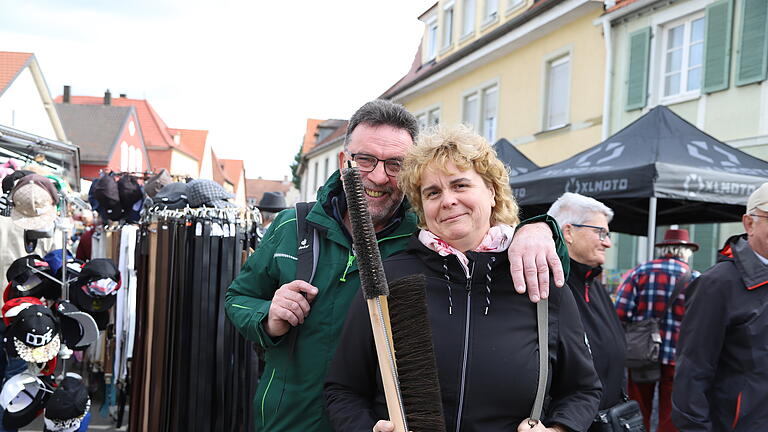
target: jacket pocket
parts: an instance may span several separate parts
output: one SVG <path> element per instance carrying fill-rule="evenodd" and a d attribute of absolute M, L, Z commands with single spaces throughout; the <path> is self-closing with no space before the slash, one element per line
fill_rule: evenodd
<path fill-rule="evenodd" d="M 284 389 L 284 379 L 274 367 L 271 372 L 263 374 L 261 379 L 265 381 L 264 389 L 261 395 L 257 396 L 257 410 L 258 414 L 261 419 L 261 426 L 265 427 L 270 421 L 275 419 L 278 412 Z"/>

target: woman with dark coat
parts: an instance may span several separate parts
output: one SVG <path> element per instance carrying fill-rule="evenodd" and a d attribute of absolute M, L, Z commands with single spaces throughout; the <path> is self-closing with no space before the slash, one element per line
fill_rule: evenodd
<path fill-rule="evenodd" d="M 549 299 L 549 377 L 543 420 L 532 427 L 527 423 L 538 384 L 538 351 L 536 305 L 514 291 L 506 252 L 518 221 L 518 209 L 510 190 L 505 169 L 485 140 L 463 127 L 423 134 L 406 158 L 399 182 L 419 217 L 421 230 L 415 234 L 408 250 L 385 261 L 385 270 L 390 281 L 414 274 L 425 274 L 428 317 L 432 331 L 444 417 L 448 431 L 585 431 L 596 414 L 600 390 L 572 293 L 566 289 L 552 289 Z M 367 308 L 361 296 L 352 304 L 338 348 L 327 377 L 325 391 L 329 417 L 336 431 L 393 431 L 392 423 L 382 420 L 388 418 Z"/>
<path fill-rule="evenodd" d="M 573 293 L 585 328 L 596 371 L 602 384 L 602 395 L 599 406 L 600 410 L 609 408 L 621 402 L 625 393 L 624 374 L 624 366 L 626 354 L 626 342 L 624 332 L 610 297 L 600 281 L 600 275 L 605 259 L 605 250 L 612 246 L 608 225 L 613 216 L 613 211 L 602 203 L 592 198 L 573 193 L 564 193 L 549 209 L 548 214 L 556 219 L 560 226 L 571 258 L 570 265 L 570 273 L 567 283 Z M 599 430 L 597 424 L 590 430 Z"/>

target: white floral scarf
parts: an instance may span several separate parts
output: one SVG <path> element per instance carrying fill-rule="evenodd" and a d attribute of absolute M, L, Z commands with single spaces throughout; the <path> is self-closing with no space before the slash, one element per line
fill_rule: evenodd
<path fill-rule="evenodd" d="M 508 225 L 503 224 L 499 224 L 490 228 L 478 246 L 474 251 L 481 252 L 499 252 L 507 250 L 511 243 L 514 232 L 514 228 Z M 457 256 L 467 277 L 469 277 L 468 259 L 464 253 L 454 248 L 431 232 L 422 228 L 419 234 L 418 238 L 425 246 L 442 256 L 453 255 Z"/>

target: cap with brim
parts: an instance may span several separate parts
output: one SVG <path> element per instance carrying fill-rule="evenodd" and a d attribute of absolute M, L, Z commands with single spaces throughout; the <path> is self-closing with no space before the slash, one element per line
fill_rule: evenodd
<path fill-rule="evenodd" d="M 49 179 L 39 175 L 32 174 L 24 177 L 17 182 L 11 193 L 11 198 L 14 204 L 11 213 L 11 218 L 16 225 L 26 230 L 44 230 L 53 226 L 57 215 L 56 205 L 58 201 L 58 195 L 55 188 Z"/>
<path fill-rule="evenodd" d="M 50 266 L 41 256 L 32 254 L 34 255 L 26 255 L 15 260 L 11 263 L 6 272 L 6 279 L 9 281 L 14 281 L 20 283 L 26 282 L 27 278 L 35 274 L 29 267 L 32 267 L 38 270 L 48 270 Z"/>
<path fill-rule="evenodd" d="M 52 431 L 64 431 L 69 430 L 76 425 L 79 426 L 89 409 L 91 404 L 88 393 L 81 379 L 74 376 L 69 375 L 64 378 L 47 403 L 44 416 L 46 428 Z"/>
<path fill-rule="evenodd" d="M 79 310 L 75 305 L 66 300 L 61 300 L 54 305 L 53 310 L 60 320 L 61 332 L 65 344 L 72 349 L 83 349 L 97 340 L 99 330 L 96 322 L 92 316 Z"/>
<path fill-rule="evenodd" d="M 31 423 L 45 406 L 53 393 L 52 388 L 46 381 L 25 371 L 20 374 L 14 376 L 7 380 L 0 393 L 0 405 L 3 409 L 3 426 L 8 429 L 17 429 L 26 426 Z"/>
<path fill-rule="evenodd" d="M 4 303 L 2 307 L 3 320 L 6 325 L 10 325 L 15 317 L 23 310 L 32 305 L 43 305 L 39 298 L 33 297 L 19 297 L 8 300 Z"/>
<path fill-rule="evenodd" d="M 44 363 L 57 356 L 60 348 L 59 325 L 51 310 L 43 306 L 37 305 L 32 305 L 19 312 L 7 330 L 10 350 L 17 356 L 28 362 L 37 363 Z"/>
<path fill-rule="evenodd" d="M 106 311 L 114 305 L 116 301 L 116 297 L 115 293 L 103 296 L 94 296 L 90 295 L 84 291 L 85 286 L 77 283 L 70 286 L 70 300 L 81 310 L 89 313 L 94 312 L 101 312 Z"/>
<path fill-rule="evenodd" d="M 279 192 L 265 192 L 256 207 L 262 211 L 276 213 L 286 209 L 287 207 L 285 198 L 283 194 Z"/>

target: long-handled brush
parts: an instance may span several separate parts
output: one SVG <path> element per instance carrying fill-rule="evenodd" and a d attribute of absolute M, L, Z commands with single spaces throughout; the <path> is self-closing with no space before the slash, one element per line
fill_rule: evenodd
<path fill-rule="evenodd" d="M 392 284 L 393 295 L 390 299 L 393 303 L 389 304 L 388 298 L 390 291 L 384 273 L 374 229 L 370 216 L 362 182 L 356 168 L 344 170 L 343 179 L 352 229 L 352 234 L 363 293 L 367 302 L 390 420 L 394 423 L 396 432 L 445 432 L 435 358 L 428 318 L 423 278 L 405 278 Z M 393 313 L 390 321 L 390 307 Z"/>
<path fill-rule="evenodd" d="M 371 218 L 367 206 L 367 201 L 361 179 L 356 168 L 349 168 L 344 171 L 343 180 L 352 231 L 353 243 L 359 271 L 361 287 L 368 307 L 389 416 L 395 427 L 395 432 L 409 432 L 400 392 L 400 388 L 395 361 L 395 353 L 391 333 L 390 320 L 387 302 L 389 291 Z"/>

